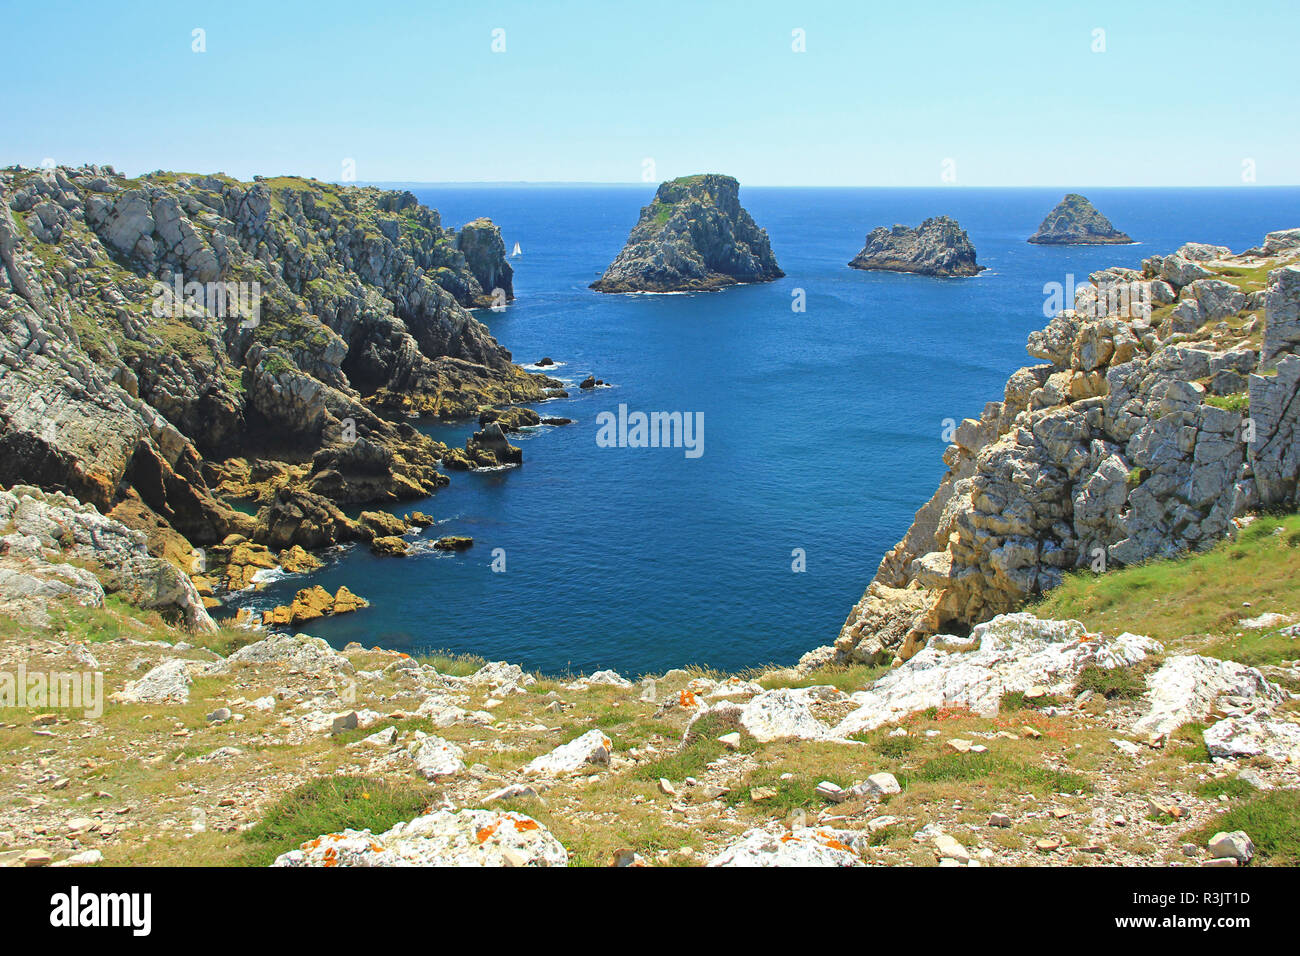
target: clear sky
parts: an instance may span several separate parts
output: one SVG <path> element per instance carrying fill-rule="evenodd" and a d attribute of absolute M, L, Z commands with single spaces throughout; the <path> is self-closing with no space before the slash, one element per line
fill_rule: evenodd
<path fill-rule="evenodd" d="M 938 2 L 934 0 L 728 0 L 392 2 L 116 2 L 109 4 L 0 0 L 5 31 L 5 107 L 0 116 L 0 165 L 101 162 L 133 175 L 159 168 L 239 176 L 296 174 L 340 181 L 349 158 L 360 181 L 642 181 L 645 159 L 655 161 L 647 180 L 705 171 L 729 172 L 747 185 L 940 185 L 946 167 L 959 185 L 1241 185 L 1247 160 L 1259 185 L 1300 184 L 1300 125 L 1297 106 L 1300 4 L 1294 0 L 1139 2 Z M 195 29 L 202 30 L 207 52 L 193 52 Z M 492 50 L 497 29 L 504 30 L 504 52 Z M 803 30 L 805 52 L 795 52 L 796 30 Z"/>

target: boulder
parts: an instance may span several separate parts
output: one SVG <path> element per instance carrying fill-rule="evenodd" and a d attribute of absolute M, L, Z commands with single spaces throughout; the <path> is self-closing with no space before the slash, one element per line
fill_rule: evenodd
<path fill-rule="evenodd" d="M 568 853 L 543 825 L 525 815 L 513 812 L 467 809 L 458 811 L 439 810 L 399 824 L 377 835 L 368 830 L 348 830 L 322 835 L 278 857 L 272 865 L 279 867 L 320 866 L 484 867 L 513 866 L 567 866 Z"/>
<path fill-rule="evenodd" d="M 709 867 L 851 867 L 863 865 L 861 858 L 853 851 L 849 843 L 844 842 L 839 831 L 823 828 L 798 827 L 790 831 L 780 832 L 763 828 L 752 829 L 730 844 L 708 862 Z"/>

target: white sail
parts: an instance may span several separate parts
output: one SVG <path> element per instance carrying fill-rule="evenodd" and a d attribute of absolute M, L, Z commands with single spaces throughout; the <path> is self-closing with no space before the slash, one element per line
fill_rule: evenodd
<path fill-rule="evenodd" d="M 520 256 L 522 252 L 520 244 L 517 241 L 514 245 L 511 257 L 515 257 Z"/>

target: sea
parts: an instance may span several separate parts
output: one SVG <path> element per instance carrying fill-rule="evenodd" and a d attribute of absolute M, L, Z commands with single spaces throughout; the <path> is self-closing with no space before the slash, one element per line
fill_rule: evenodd
<path fill-rule="evenodd" d="M 527 368 L 547 356 L 572 396 L 536 406 L 543 416 L 574 418 L 573 425 L 539 427 L 515 436 L 524 464 L 493 472 L 451 472 L 451 484 L 427 499 L 404 502 L 392 512 L 424 511 L 436 519 L 408 558 L 377 558 L 362 545 L 336 549 L 318 573 L 273 576 L 263 589 L 232 597 L 230 609 L 287 604 L 302 586 L 347 587 L 371 601 L 369 609 L 301 626 L 339 648 L 352 641 L 410 652 L 470 654 L 556 675 L 613 668 L 630 677 L 693 664 L 729 670 L 792 663 L 811 648 L 832 642 L 887 551 L 901 538 L 942 477 L 946 430 L 1001 397 L 1007 376 L 1032 360 L 1023 349 L 1028 334 L 1047 323 L 1054 299 L 1108 265 L 1138 267 L 1145 256 L 1170 253 L 1189 240 L 1240 250 L 1259 244 L 1267 231 L 1300 226 L 1300 189 L 1247 186 L 1218 189 L 741 188 L 741 202 L 768 234 L 785 279 L 712 293 L 608 296 L 587 289 L 619 251 L 656 184 L 635 185 L 429 185 L 411 189 L 451 227 L 485 215 L 501 227 L 514 271 L 515 301 L 502 311 L 475 314 Z M 872 228 L 949 214 L 967 230 L 986 272 L 965 280 L 857 271 L 847 266 Z M 1082 191 L 1134 245 L 1043 247 L 1025 241 L 1066 191 Z M 622 413 L 678 413 L 700 427 L 696 447 L 633 447 L 599 432 Z M 477 426 L 421 423 L 429 435 L 458 446 Z M 444 555 L 426 545 L 449 533 L 475 538 L 469 551 Z M 610 384 L 590 391 L 575 387 L 590 374 Z"/>

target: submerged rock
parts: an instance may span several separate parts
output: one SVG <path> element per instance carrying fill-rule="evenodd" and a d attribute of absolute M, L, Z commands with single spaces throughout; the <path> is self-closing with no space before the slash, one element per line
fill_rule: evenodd
<path fill-rule="evenodd" d="M 975 248 L 957 222 L 946 216 L 927 218 L 915 229 L 899 224 L 890 229 L 878 227 L 867 235 L 864 247 L 849 264 L 852 268 L 871 271 L 892 271 L 944 277 L 966 277 L 976 275 L 986 268 L 977 264 Z"/>
<path fill-rule="evenodd" d="M 713 290 L 740 283 L 771 281 L 784 276 L 772 253 L 768 236 L 738 203 L 739 181 L 726 175 L 706 174 L 679 178 L 660 184 L 653 201 L 641 210 L 640 218 L 619 255 L 591 288 L 605 293 L 693 291 Z"/>
<path fill-rule="evenodd" d="M 1045 218 L 1028 242 L 1038 244 L 1126 244 L 1134 242 L 1128 235 L 1118 230 L 1080 194 L 1066 194 L 1063 199 Z"/>

